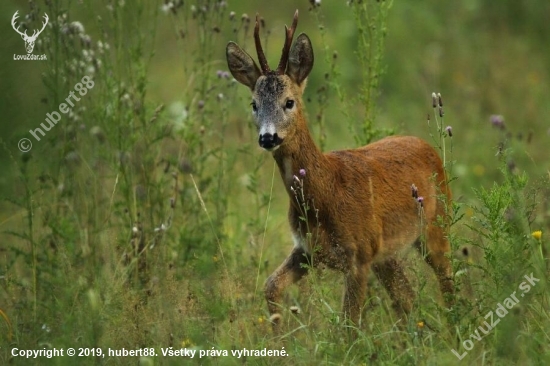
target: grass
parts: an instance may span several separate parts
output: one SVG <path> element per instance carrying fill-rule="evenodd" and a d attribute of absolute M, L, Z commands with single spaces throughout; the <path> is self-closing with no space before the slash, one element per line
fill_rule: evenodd
<path fill-rule="evenodd" d="M 388 296 L 375 278 L 371 280 L 365 320 L 357 339 L 351 339 L 341 312 L 341 275 L 317 269 L 286 293 L 282 337 L 272 335 L 262 291 L 263 282 L 291 248 L 286 220 L 287 199 L 273 160 L 259 149 L 249 110 L 249 94 L 228 75 L 224 57 L 224 44 L 233 39 L 253 54 L 252 21 L 257 4 L 210 1 L 155 3 L 53 1 L 45 3 L 16 3 L 0 6 L 5 14 L 32 14 L 28 28 L 34 29 L 45 11 L 51 20 L 34 52 L 48 54 L 48 62 L 9 62 L 1 110 L 21 127 L 12 132 L 2 124 L 2 162 L 7 168 L 2 179 L 0 270 L 0 363 L 74 365 L 73 357 L 26 359 L 11 356 L 11 349 L 95 348 L 107 355 L 78 358 L 80 364 L 141 364 L 145 365 L 198 364 L 453 364 L 459 361 L 452 351 L 466 352 L 462 364 L 546 364 L 548 360 L 548 225 L 549 161 L 546 155 L 549 81 L 547 48 L 540 32 L 549 26 L 541 18 L 545 4 L 535 13 L 506 2 L 507 13 L 483 0 L 453 6 L 432 1 L 421 6 L 413 2 L 358 2 L 326 4 L 308 10 L 308 3 L 300 4 L 300 30 L 311 36 L 317 58 L 305 97 L 312 133 L 324 150 L 356 146 L 395 132 L 421 136 L 434 144 L 444 158 L 455 201 L 449 209 L 457 299 L 452 311 L 445 309 L 432 272 L 414 251 L 402 254 L 417 296 L 413 312 L 404 328 L 397 327 Z M 44 121 L 87 74 L 95 83 L 68 114 L 24 155 L 14 145 Z M 261 35 L 269 61 L 279 56 L 284 21 L 288 23 L 295 8 L 266 5 L 259 9 L 266 22 Z M 471 338 L 489 311 L 494 311 L 531 275 L 539 280 L 482 340 Z M 107 350 L 154 348 L 159 357 L 113 357 Z M 232 356 L 232 350 L 284 350 L 288 356 Z M 170 348 L 197 351 L 195 358 L 159 356 Z M 445 114 L 432 108 L 431 92 L 442 92 Z M 7 54 L 24 52 L 21 40 L 6 43 Z M 489 115 L 504 115 L 504 124 L 490 123 Z M 11 29 L 4 34 L 18 37 Z"/>

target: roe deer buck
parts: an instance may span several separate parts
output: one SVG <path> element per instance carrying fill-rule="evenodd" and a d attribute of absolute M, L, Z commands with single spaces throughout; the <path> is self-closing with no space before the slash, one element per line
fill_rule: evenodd
<path fill-rule="evenodd" d="M 261 46 L 257 18 L 254 32 L 255 44 L 261 69 L 256 64 L 250 55 L 233 42 L 228 43 L 226 53 L 229 69 L 236 80 L 252 90 L 252 108 L 259 134 L 259 145 L 273 154 L 290 199 L 288 217 L 294 241 L 294 247 L 291 253 L 266 281 L 265 294 L 274 330 L 278 330 L 279 317 L 278 308 L 281 304 L 283 290 L 303 277 L 308 272 L 308 266 L 320 263 L 345 273 L 345 287 L 343 308 L 346 318 L 358 325 L 366 297 L 368 273 L 371 267 L 390 295 L 395 309 L 407 314 L 411 309 L 414 294 L 396 254 L 407 245 L 414 244 L 419 248 L 421 235 L 425 233 L 427 237 L 427 250 L 426 260 L 436 273 L 443 294 L 453 294 L 450 260 L 444 255 L 451 250 L 444 227 L 436 222 L 439 216 L 445 220 L 445 203 L 436 197 L 442 192 L 450 202 L 451 195 L 447 185 L 441 159 L 432 146 L 417 137 L 388 137 L 362 148 L 322 153 L 315 144 L 309 132 L 304 115 L 302 96 L 314 59 L 311 42 L 305 33 L 300 34 L 291 49 L 292 41 L 298 18 L 297 10 L 291 28 L 286 28 L 286 38 L 277 70 L 270 70 Z M 424 196 L 423 200 L 411 198 L 411 187 Z M 419 216 L 419 205 L 423 206 L 423 220 Z M 421 220 L 425 222 L 426 227 L 420 228 Z"/>

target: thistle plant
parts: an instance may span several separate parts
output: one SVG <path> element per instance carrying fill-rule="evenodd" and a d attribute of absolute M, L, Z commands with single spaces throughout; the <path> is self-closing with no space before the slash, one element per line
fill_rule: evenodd
<path fill-rule="evenodd" d="M 305 224 L 306 230 L 306 239 L 308 243 L 308 247 L 314 251 L 313 233 L 312 230 L 320 225 L 318 216 L 319 212 L 312 199 L 308 198 L 304 189 L 304 181 L 306 178 L 306 170 L 302 168 L 299 171 L 299 177 L 295 175 L 293 177 L 293 181 L 290 189 L 293 194 L 295 201 L 300 213 L 300 226 L 299 231 L 302 228 L 301 223 Z M 316 223 L 315 227 L 310 227 L 310 219 L 314 219 Z M 310 217 L 311 213 L 313 213 L 315 217 Z"/>

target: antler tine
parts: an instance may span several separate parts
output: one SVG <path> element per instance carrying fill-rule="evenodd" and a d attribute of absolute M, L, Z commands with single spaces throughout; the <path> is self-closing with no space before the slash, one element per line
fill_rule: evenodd
<path fill-rule="evenodd" d="M 20 25 L 16 27 L 16 21 L 19 16 L 18 13 L 18 11 L 15 11 L 17 12 L 13 15 L 11 24 L 12 24 L 13 29 L 18 33 L 23 36 L 24 35 L 26 35 L 26 29 L 24 33 L 20 31 L 19 30 Z"/>
<path fill-rule="evenodd" d="M 293 22 L 291 27 L 289 30 L 285 25 L 286 37 L 281 58 L 279 64 L 276 71 L 280 74 L 284 74 L 286 70 L 290 49 L 292 42 L 294 33 L 296 29 L 298 20 L 298 9 L 296 11 L 293 18 Z"/>
<path fill-rule="evenodd" d="M 39 34 L 43 31 L 48 23 L 49 19 L 48 15 L 45 12 L 44 14 L 44 18 L 45 22 L 43 22 L 43 26 L 41 30 L 37 33 Z"/>
<path fill-rule="evenodd" d="M 258 18 L 259 16 L 260 15 L 256 14 L 256 20 L 254 32 L 255 45 L 256 47 L 258 58 L 260 65 L 263 74 L 267 74 L 270 70 L 264 53 L 261 44 L 259 33 L 259 22 Z"/>

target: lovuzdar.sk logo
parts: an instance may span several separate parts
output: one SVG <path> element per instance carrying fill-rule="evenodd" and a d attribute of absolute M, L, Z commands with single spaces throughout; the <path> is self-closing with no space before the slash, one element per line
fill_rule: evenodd
<path fill-rule="evenodd" d="M 14 54 L 14 60 L 47 60 L 46 54 L 40 55 L 36 55 L 32 54 L 38 36 L 42 33 L 49 21 L 48 15 L 44 12 L 44 21 L 42 27 L 39 31 L 35 29 L 30 37 L 27 33 L 27 29 L 23 32 L 18 29 L 22 26 L 20 25 L 16 26 L 16 21 L 18 17 L 18 11 L 16 11 L 12 18 L 11 23 L 14 30 L 21 36 L 24 41 L 27 54 L 25 55 L 18 55 Z"/>

